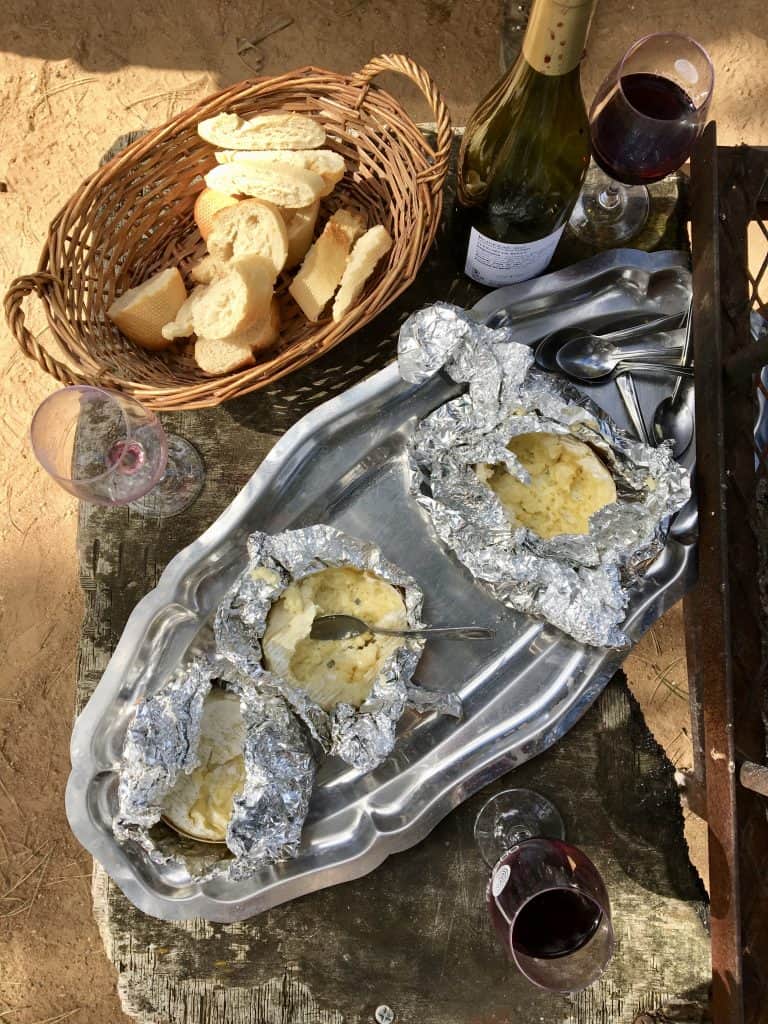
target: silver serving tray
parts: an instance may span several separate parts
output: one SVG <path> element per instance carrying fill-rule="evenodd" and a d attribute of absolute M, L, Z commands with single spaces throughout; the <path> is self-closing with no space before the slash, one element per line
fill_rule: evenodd
<path fill-rule="evenodd" d="M 584 714 L 622 661 L 623 653 L 583 647 L 548 625 L 508 610 L 488 595 L 436 539 L 424 514 L 409 497 L 406 442 L 417 421 L 456 393 L 456 386 L 439 375 L 419 387 L 404 384 L 394 364 L 308 414 L 279 440 L 243 490 L 202 536 L 170 561 L 156 588 L 135 607 L 104 675 L 74 728 L 66 808 L 74 834 L 139 909 L 168 921 L 198 916 L 218 923 L 244 919 L 289 899 L 369 873 L 391 854 L 416 844 L 453 808 L 484 785 L 551 746 Z M 116 803 L 117 773 L 125 732 L 137 702 L 163 684 L 183 658 L 211 642 L 210 620 L 218 603 L 245 564 L 245 538 L 254 529 L 277 531 L 323 521 L 379 545 L 385 555 L 415 577 L 425 591 L 425 621 L 483 623 L 495 626 L 498 636 L 493 644 L 430 642 L 416 674 L 423 686 L 459 691 L 465 708 L 462 720 L 407 712 L 393 756 L 366 776 L 335 760 L 326 762 L 320 773 L 298 859 L 267 868 L 248 882 L 191 883 L 181 870 L 153 864 L 141 850 L 116 844 L 110 827 Z M 520 341 L 532 341 L 560 325 L 684 309 L 691 293 L 686 255 L 677 253 L 647 254 L 628 250 L 611 252 L 538 280 L 492 293 L 477 306 L 478 317 L 518 324 Z M 626 629 L 635 640 L 688 589 L 695 575 L 695 507 L 680 512 L 665 548 L 633 595 Z M 613 384 L 588 391 L 623 426 L 628 422 Z M 668 388 L 642 381 L 638 386 L 647 417 Z"/>

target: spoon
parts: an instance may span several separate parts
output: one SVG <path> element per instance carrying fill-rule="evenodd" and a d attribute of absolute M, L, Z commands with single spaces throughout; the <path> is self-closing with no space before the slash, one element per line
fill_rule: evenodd
<path fill-rule="evenodd" d="M 617 345 L 661 331 L 681 327 L 681 314 L 674 314 L 603 334 L 596 334 L 579 327 L 568 327 L 559 329 L 544 337 L 537 343 L 534 354 L 536 363 L 540 368 L 552 372 L 558 372 L 560 368 L 557 361 L 557 353 L 566 343 L 577 340 L 590 340 L 597 343 L 607 341 Z"/>
<path fill-rule="evenodd" d="M 634 360 L 620 361 L 613 367 L 598 375 L 577 375 L 574 371 L 562 369 L 565 374 L 575 380 L 582 383 L 595 383 L 613 379 L 622 374 L 636 373 L 670 375 L 689 378 L 693 378 L 693 370 L 676 364 L 670 364 L 662 362 L 643 362 Z"/>
<path fill-rule="evenodd" d="M 409 638 L 431 637 L 458 640 L 486 640 L 495 638 L 495 630 L 483 627 L 439 627 L 431 626 L 415 629 L 389 629 L 370 625 L 357 617 L 341 614 L 319 616 L 313 621 L 309 638 L 319 640 L 338 640 L 363 634 L 368 632 L 382 635 Z"/>
<path fill-rule="evenodd" d="M 693 387 L 693 381 L 687 378 L 679 377 L 675 383 L 673 391 L 658 404 L 653 415 L 652 428 L 653 435 L 657 444 L 666 439 L 673 441 L 673 452 L 678 458 L 687 450 L 692 440 L 694 431 L 694 421 L 689 402 Z M 693 354 L 691 343 L 691 327 L 692 315 L 689 309 L 683 346 L 681 363 L 685 367 L 690 366 Z"/>
<path fill-rule="evenodd" d="M 662 360 L 680 355 L 682 351 L 681 346 L 669 345 L 656 341 L 647 340 L 624 346 L 617 346 L 605 338 L 587 339 L 575 339 L 566 343 L 557 353 L 557 362 L 561 370 L 580 379 L 595 379 L 607 376 L 620 364 L 632 360 Z"/>

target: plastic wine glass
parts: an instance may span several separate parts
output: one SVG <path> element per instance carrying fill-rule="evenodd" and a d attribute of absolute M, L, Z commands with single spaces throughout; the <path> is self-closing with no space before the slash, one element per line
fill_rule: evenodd
<path fill-rule="evenodd" d="M 604 80 L 592 104 L 589 117 L 593 162 L 569 221 L 570 230 L 586 242 L 598 247 L 618 246 L 638 233 L 647 221 L 650 205 L 647 184 L 659 181 L 685 163 L 705 125 L 714 83 L 714 72 L 711 59 L 701 45 L 683 34 L 653 34 L 636 41 Z"/>
<path fill-rule="evenodd" d="M 157 416 L 133 398 L 102 388 L 86 386 L 70 386 L 53 393 L 37 409 L 30 428 L 30 439 L 36 458 L 59 485 L 83 501 L 110 506 L 129 504 L 141 513 L 162 517 L 172 516 L 184 510 L 197 498 L 204 481 L 204 467 L 198 451 L 185 439 L 165 432 Z"/>
<path fill-rule="evenodd" d="M 526 789 L 511 789 L 496 794 L 482 808 L 475 822 L 475 838 L 482 857 L 492 870 L 486 894 L 488 908 L 497 936 L 522 974 L 535 985 L 554 992 L 576 992 L 585 989 L 602 975 L 613 953 L 614 939 L 608 894 L 599 872 L 583 852 L 563 841 L 565 832 L 559 812 L 545 797 Z"/>

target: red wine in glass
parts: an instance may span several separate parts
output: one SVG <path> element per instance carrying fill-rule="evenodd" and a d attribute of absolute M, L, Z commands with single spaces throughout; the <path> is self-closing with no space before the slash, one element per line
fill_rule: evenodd
<path fill-rule="evenodd" d="M 594 117 L 591 126 L 594 159 L 604 171 L 614 179 L 627 185 L 644 185 L 658 181 L 678 168 L 687 158 L 700 131 L 694 102 L 679 84 L 661 75 L 641 72 L 621 77 L 615 91 L 607 99 Z M 638 114 L 660 124 L 660 130 L 643 130 L 642 121 L 638 122 Z"/>
<path fill-rule="evenodd" d="M 563 824 L 556 808 L 538 793 L 515 788 L 497 794 L 482 807 L 475 824 L 475 839 L 487 864 L 496 856 L 486 894 L 488 910 L 498 938 L 523 975 L 534 984 L 553 992 L 580 992 L 599 978 L 612 956 L 614 941 L 608 893 L 599 872 L 584 852 L 562 840 Z"/>
<path fill-rule="evenodd" d="M 570 231 L 587 244 L 600 249 L 625 243 L 640 232 L 648 220 L 650 201 L 646 185 L 658 181 L 679 168 L 687 160 L 706 122 L 714 81 L 713 65 L 707 53 L 695 40 L 681 34 L 659 33 L 638 40 L 605 78 L 594 99 L 589 116 L 593 160 L 569 223 Z"/>
<path fill-rule="evenodd" d="M 517 952 L 529 957 L 544 959 L 552 959 L 571 954 L 582 948 L 594 936 L 602 917 L 602 910 L 589 898 L 571 889 L 554 889 L 540 893 L 528 901 L 517 915 L 512 932 L 512 942 Z"/>

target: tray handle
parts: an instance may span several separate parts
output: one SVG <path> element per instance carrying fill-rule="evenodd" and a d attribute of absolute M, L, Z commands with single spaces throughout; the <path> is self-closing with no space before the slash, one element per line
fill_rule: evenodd
<path fill-rule="evenodd" d="M 351 82 L 354 86 L 362 86 L 356 105 L 358 109 L 362 104 L 374 77 L 383 72 L 390 71 L 402 74 L 416 85 L 426 98 L 433 112 L 436 126 L 437 143 L 435 149 L 431 150 L 433 164 L 419 173 L 417 180 L 428 185 L 433 195 L 441 192 L 447 171 L 453 136 L 450 115 L 446 105 L 436 85 L 428 73 L 408 57 L 402 54 L 386 54 L 374 58 L 352 77 Z"/>

